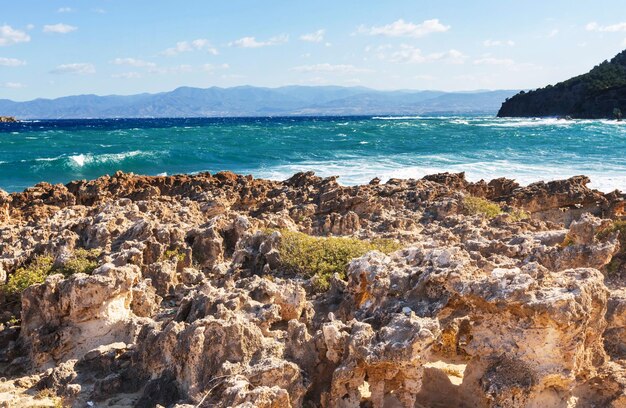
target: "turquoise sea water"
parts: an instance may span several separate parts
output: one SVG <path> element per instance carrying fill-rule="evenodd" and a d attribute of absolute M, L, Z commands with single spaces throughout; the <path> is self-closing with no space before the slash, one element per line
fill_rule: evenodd
<path fill-rule="evenodd" d="M 18 191 L 42 181 L 64 183 L 76 179 L 91 179 L 117 170 L 153 175 L 227 170 L 272 179 L 284 179 L 299 171 L 312 170 L 321 176 L 338 175 L 343 184 L 365 183 L 375 177 L 419 178 L 427 174 L 448 171 L 465 171 L 469 180 L 488 179 L 505 176 L 524 184 L 540 180 L 551 180 L 582 174 L 592 177 L 592 187 L 607 191 L 617 189 L 626 190 L 626 123 L 610 121 L 539 119 L 500 119 L 489 117 L 336 117 L 330 118 L 142 119 L 35 121 L 0 125 L 0 188 L 10 191 Z"/>

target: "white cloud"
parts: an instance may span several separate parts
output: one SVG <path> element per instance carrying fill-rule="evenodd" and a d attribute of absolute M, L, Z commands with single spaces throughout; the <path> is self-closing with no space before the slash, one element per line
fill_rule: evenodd
<path fill-rule="evenodd" d="M 351 73 L 368 72 L 372 72 L 370 69 L 360 68 L 347 64 L 339 64 L 335 65 L 327 63 L 322 63 L 318 64 L 310 65 L 305 65 L 294 67 L 290 70 L 298 72 L 317 72 L 336 73 L 347 74 Z"/>
<path fill-rule="evenodd" d="M 613 32 L 622 32 L 626 31 L 626 22 L 622 22 L 610 25 L 601 26 L 596 22 L 591 22 L 586 25 L 586 31 Z"/>
<path fill-rule="evenodd" d="M 70 64 L 63 64 L 58 66 L 54 69 L 49 72 L 56 74 L 65 74 L 82 75 L 95 74 L 96 70 L 94 65 L 90 63 L 74 63 Z"/>
<path fill-rule="evenodd" d="M 21 66 L 26 65 L 25 61 L 13 58 L 8 58 L 0 57 L 0 66 L 13 67 Z"/>
<path fill-rule="evenodd" d="M 489 39 L 482 42 L 485 47 L 509 46 L 514 46 L 515 42 L 511 40 L 493 40 Z"/>
<path fill-rule="evenodd" d="M 444 25 L 437 19 L 426 20 L 420 24 L 416 24 L 400 19 L 392 23 L 382 26 L 376 26 L 370 27 L 360 26 L 358 30 L 359 33 L 372 35 L 381 35 L 391 37 L 408 37 L 419 38 L 434 33 L 439 33 L 448 31 L 451 27 Z"/>
<path fill-rule="evenodd" d="M 452 49 L 448 51 L 427 54 L 423 54 L 420 49 L 403 43 L 398 49 L 387 54 L 383 51 L 389 46 L 383 48 L 379 48 L 378 58 L 382 60 L 387 60 L 396 63 L 426 63 L 438 61 L 454 64 L 463 64 L 468 57 L 458 50 Z"/>
<path fill-rule="evenodd" d="M 118 65 L 124 65 L 141 68 L 144 67 L 156 67 L 156 64 L 151 62 L 145 61 L 140 59 L 130 58 L 116 58 L 110 62 L 113 64 Z"/>
<path fill-rule="evenodd" d="M 323 41 L 324 39 L 325 33 L 325 29 L 319 29 L 320 30 L 300 36 L 300 40 L 310 42 L 318 43 Z"/>
<path fill-rule="evenodd" d="M 15 29 L 8 25 L 0 26 L 0 46 L 7 46 L 19 43 L 26 42 L 30 42 L 30 36 L 25 33 L 25 32 Z"/>
<path fill-rule="evenodd" d="M 560 31 L 557 29 L 553 29 L 547 34 L 547 38 L 552 38 L 559 34 Z"/>
<path fill-rule="evenodd" d="M 16 89 L 23 88 L 24 86 L 23 84 L 15 82 L 4 82 L 6 83 L 1 83 L 0 86 L 5 88 Z"/>
<path fill-rule="evenodd" d="M 180 53 L 186 52 L 197 51 L 205 51 L 213 55 L 218 55 L 218 50 L 212 46 L 209 40 L 205 39 L 197 39 L 192 41 L 183 41 L 177 42 L 175 46 L 167 49 L 160 53 L 161 55 L 170 56 L 174 56 Z"/>
<path fill-rule="evenodd" d="M 92 12 L 100 14 L 105 14 L 106 12 L 106 10 L 102 8 L 95 8 L 91 10 Z"/>
<path fill-rule="evenodd" d="M 58 13 L 70 13 L 76 11 L 73 8 L 69 7 L 62 7 L 57 10 Z"/>
<path fill-rule="evenodd" d="M 55 33 L 64 34 L 72 32 L 77 30 L 78 28 L 77 27 L 61 23 L 57 24 L 51 25 L 44 25 L 43 30 L 44 33 Z"/>
<path fill-rule="evenodd" d="M 479 65 L 498 65 L 511 66 L 515 64 L 515 61 L 511 59 L 500 59 L 492 57 L 485 57 L 478 59 L 474 60 L 474 64 Z"/>
<path fill-rule="evenodd" d="M 142 75 L 138 72 L 126 72 L 124 73 L 112 74 L 111 76 L 112 78 L 131 79 L 138 79 L 142 77 Z"/>
<path fill-rule="evenodd" d="M 152 74 L 173 74 L 188 73 L 193 71 L 192 65 L 182 64 L 177 66 L 171 67 L 155 67 L 149 68 L 148 72 Z"/>
<path fill-rule="evenodd" d="M 28 24 L 26 27 L 27 30 L 33 30 L 35 27 L 35 25 L 33 24 Z"/>
<path fill-rule="evenodd" d="M 217 70 L 223 70 L 228 69 L 230 68 L 229 64 L 224 63 L 224 64 L 217 65 L 211 64 L 204 64 L 202 67 L 203 70 L 207 72 L 213 72 Z"/>
<path fill-rule="evenodd" d="M 625 38 L 622 43 L 623 46 L 626 46 L 626 38 Z"/>
<path fill-rule="evenodd" d="M 289 36 L 285 34 L 281 34 L 283 35 L 273 37 L 266 41 L 257 41 L 255 37 L 244 37 L 237 40 L 229 43 L 229 46 L 233 46 L 243 48 L 258 48 L 267 46 L 271 46 L 285 43 L 289 41 Z"/>

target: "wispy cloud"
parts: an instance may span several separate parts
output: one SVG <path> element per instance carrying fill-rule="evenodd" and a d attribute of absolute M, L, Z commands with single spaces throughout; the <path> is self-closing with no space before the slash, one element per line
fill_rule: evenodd
<path fill-rule="evenodd" d="M 62 7 L 57 10 L 58 13 L 70 13 L 75 11 L 76 10 L 70 7 Z"/>
<path fill-rule="evenodd" d="M 0 83 L 0 86 L 5 88 L 16 89 L 22 88 L 25 86 L 21 83 L 15 82 L 3 82 L 5 83 Z"/>
<path fill-rule="evenodd" d="M 515 42 L 511 40 L 493 40 L 489 39 L 484 41 L 483 42 L 483 46 L 488 47 L 509 46 L 514 46 Z"/>
<path fill-rule="evenodd" d="M 553 29 L 547 34 L 547 38 L 551 38 L 555 37 L 559 34 L 560 30 L 558 29 Z"/>
<path fill-rule="evenodd" d="M 202 66 L 202 70 L 206 72 L 213 72 L 217 70 L 225 70 L 230 68 L 229 64 L 224 63 L 224 64 L 215 65 L 213 64 L 205 64 Z"/>
<path fill-rule="evenodd" d="M 505 58 L 501 59 L 492 57 L 486 57 L 474 60 L 474 64 L 479 65 L 498 65 L 511 66 L 515 64 L 515 61 L 511 59 Z"/>
<path fill-rule="evenodd" d="M 389 45 L 380 47 L 377 50 L 377 57 L 382 60 L 397 63 L 417 63 L 415 64 L 427 63 L 439 61 L 454 64 L 464 64 L 468 57 L 460 51 L 453 49 L 447 51 L 425 54 L 418 48 L 407 44 L 402 44 L 399 48 L 395 49 Z M 385 50 L 390 49 L 390 51 Z"/>
<path fill-rule="evenodd" d="M 79 28 L 77 27 L 61 23 L 57 23 L 59 24 L 48 25 L 44 25 L 43 30 L 44 33 L 53 33 L 66 34 L 77 30 Z"/>
<path fill-rule="evenodd" d="M 372 70 L 364 68 L 359 68 L 352 65 L 346 64 L 339 64 L 319 63 L 321 64 L 307 65 L 297 66 L 292 68 L 291 71 L 302 72 L 314 72 L 318 73 L 322 72 L 329 73 L 337 73 L 346 74 L 355 73 L 372 72 Z"/>
<path fill-rule="evenodd" d="M 8 25 L 2 25 L 0 28 L 0 46 L 7 46 L 19 43 L 27 42 L 31 39 L 29 35 L 22 31 L 15 29 Z"/>
<path fill-rule="evenodd" d="M 112 74 L 111 77 L 117 79 L 137 79 L 142 78 L 142 74 L 138 72 L 126 72 L 122 73 Z"/>
<path fill-rule="evenodd" d="M 152 67 L 156 67 L 156 64 L 152 62 L 145 61 L 140 59 L 132 58 L 116 58 L 110 62 L 115 65 L 123 65 L 142 68 L 145 67 L 149 68 Z"/>
<path fill-rule="evenodd" d="M 194 70 L 192 66 L 186 64 L 182 64 L 177 66 L 171 67 L 153 67 L 148 69 L 148 72 L 152 74 L 176 74 L 193 72 Z"/>
<path fill-rule="evenodd" d="M 0 57 L 0 66 L 12 67 L 16 67 L 26 65 L 25 61 L 13 58 L 8 58 Z"/>
<path fill-rule="evenodd" d="M 218 55 L 218 49 L 211 45 L 210 41 L 206 39 L 197 39 L 192 41 L 183 41 L 177 42 L 175 46 L 167 49 L 160 53 L 161 55 L 168 56 L 175 56 L 181 53 L 195 51 L 205 51 L 213 55 Z"/>
<path fill-rule="evenodd" d="M 317 43 L 322 42 L 324 39 L 325 33 L 325 29 L 318 29 L 320 30 L 300 36 L 300 40 L 308 42 L 312 42 Z"/>
<path fill-rule="evenodd" d="M 610 25 L 606 25 L 604 26 L 600 25 L 596 22 L 590 22 L 585 27 L 587 31 L 610 32 L 626 32 L 626 22 L 622 22 Z"/>
<path fill-rule="evenodd" d="M 242 48 L 257 48 L 276 45 L 282 44 L 288 42 L 290 36 L 284 34 L 277 36 L 273 37 L 266 41 L 257 41 L 255 37 L 244 37 L 229 43 L 229 46 L 232 46 Z"/>
<path fill-rule="evenodd" d="M 433 33 L 439 33 L 448 31 L 451 27 L 443 24 L 437 19 L 425 20 L 424 22 L 417 24 L 410 22 L 405 22 L 402 18 L 392 23 L 382 26 L 374 26 L 370 27 L 362 26 L 358 27 L 358 33 L 372 35 L 379 35 L 391 37 L 405 37 L 420 38 Z"/>
<path fill-rule="evenodd" d="M 50 73 L 57 74 L 63 74 L 82 75 L 95 74 L 96 70 L 94 65 L 90 63 L 72 63 L 70 64 L 63 64 L 58 66 L 54 69 L 50 71 Z"/>

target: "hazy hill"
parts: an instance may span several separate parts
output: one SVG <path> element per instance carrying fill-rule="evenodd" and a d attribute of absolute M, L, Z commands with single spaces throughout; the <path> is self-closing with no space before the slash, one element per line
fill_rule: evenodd
<path fill-rule="evenodd" d="M 623 51 L 611 60 L 602 62 L 587 73 L 547 87 L 528 92 L 523 91 L 504 102 L 498 113 L 499 117 L 530 117 L 553 116 L 569 116 L 573 118 L 614 118 L 618 110 L 626 114 L 626 51 Z"/>
<path fill-rule="evenodd" d="M 517 91 L 485 91 L 450 93 L 438 91 L 379 91 L 361 87 L 320 87 L 290 86 L 278 88 L 267 88 L 243 86 L 230 88 L 211 87 L 206 89 L 183 87 L 164 93 L 123 96 L 112 95 L 108 96 L 86 95 L 71 96 L 54 99 L 40 99 L 24 102 L 0 100 L 0 114 L 24 119 L 141 117 L 187 117 L 329 115 L 434 114 L 440 113 L 473 114 L 495 114 L 504 98 L 514 95 Z"/>

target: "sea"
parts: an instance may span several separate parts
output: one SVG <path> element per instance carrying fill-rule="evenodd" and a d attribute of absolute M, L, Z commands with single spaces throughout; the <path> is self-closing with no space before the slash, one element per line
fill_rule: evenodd
<path fill-rule="evenodd" d="M 283 180 L 300 171 L 312 171 L 321 176 L 339 176 L 338 181 L 346 186 L 365 183 L 378 176 L 384 182 L 390 178 L 417 178 L 440 172 L 465 172 L 467 179 L 474 181 L 505 177 L 514 179 L 523 185 L 538 181 L 561 179 L 583 174 L 591 178 L 591 187 L 607 192 L 617 189 L 626 190 L 626 123 L 606 120 L 510 119 L 481 116 L 370 116 L 362 117 L 204 118 L 147 119 L 39 120 L 0 124 L 0 188 L 10 192 L 20 191 L 39 182 L 64 183 L 78 179 L 91 179 L 120 170 L 144 175 L 167 175 L 227 170 L 260 178 Z"/>

